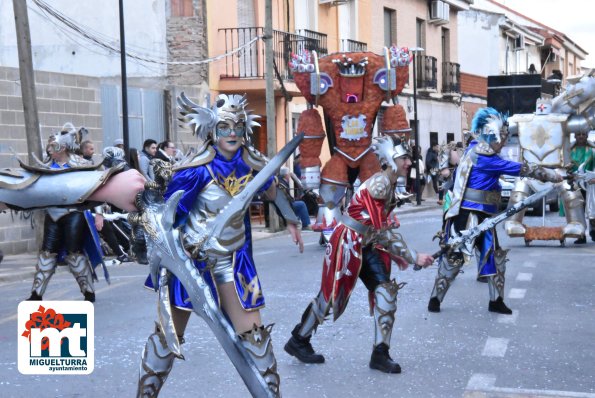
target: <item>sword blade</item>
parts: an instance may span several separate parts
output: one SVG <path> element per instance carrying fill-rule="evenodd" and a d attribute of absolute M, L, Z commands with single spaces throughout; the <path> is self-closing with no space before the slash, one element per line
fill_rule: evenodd
<path fill-rule="evenodd" d="M 439 251 L 433 254 L 433 257 L 436 258 L 451 250 L 455 249 L 474 239 L 483 232 L 492 229 L 501 222 L 530 206 L 532 204 L 540 200 L 551 192 L 554 191 L 560 191 L 563 187 L 562 183 L 552 184 L 551 188 L 537 192 L 512 206 L 508 209 L 500 213 L 493 217 L 486 219 L 476 226 L 468 230 L 462 231 L 459 235 L 448 240 L 447 244 Z"/>

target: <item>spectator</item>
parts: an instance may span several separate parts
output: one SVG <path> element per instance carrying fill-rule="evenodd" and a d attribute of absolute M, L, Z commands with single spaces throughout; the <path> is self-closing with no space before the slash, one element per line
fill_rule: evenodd
<path fill-rule="evenodd" d="M 414 163 L 416 159 L 418 160 L 419 175 L 419 179 L 416 178 L 416 174 L 415 163 L 413 165 L 410 170 L 408 184 L 410 192 L 417 193 L 418 181 L 420 185 L 420 196 L 422 195 L 425 187 L 425 168 L 419 145 L 414 145 L 412 149 L 412 160 Z M 422 201 L 425 199 L 421 199 Z"/>
<path fill-rule="evenodd" d="M 298 179 L 301 179 L 301 154 L 297 154 L 294 159 L 293 173 L 296 175 Z"/>
<path fill-rule="evenodd" d="M 426 157 L 426 168 L 432 181 L 432 185 L 434 190 L 438 195 L 438 204 L 441 205 L 443 204 L 443 190 L 439 188 L 439 161 L 438 156 L 439 148 L 439 144 L 436 143 L 427 150 Z"/>
<path fill-rule="evenodd" d="M 299 218 L 302 224 L 302 230 L 312 230 L 310 224 L 311 222 L 306 204 L 301 200 L 295 200 L 291 194 L 290 179 L 292 179 L 296 185 L 296 187 L 301 187 L 301 183 L 295 174 L 291 173 L 287 167 L 281 167 L 279 174 L 279 188 L 285 191 L 285 192 L 290 199 L 292 209 Z"/>
<path fill-rule="evenodd" d="M 139 159 L 139 170 L 144 177 L 148 180 L 153 181 L 150 177 L 150 160 L 155 156 L 157 149 L 157 142 L 152 139 L 146 139 L 143 144 L 143 149 L 140 154 Z"/>
<path fill-rule="evenodd" d="M 122 149 L 124 149 L 124 143 L 123 139 L 117 139 L 113 141 L 113 146 Z"/>
<path fill-rule="evenodd" d="M 95 148 L 93 142 L 89 140 L 85 140 L 80 144 L 80 148 L 81 156 L 86 160 L 93 162 L 93 156 L 95 152 Z"/>

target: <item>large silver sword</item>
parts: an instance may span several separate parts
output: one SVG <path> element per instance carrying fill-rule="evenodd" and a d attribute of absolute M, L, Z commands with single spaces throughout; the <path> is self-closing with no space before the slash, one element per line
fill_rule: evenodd
<path fill-rule="evenodd" d="M 150 261 L 151 277 L 155 287 L 160 269 L 165 269 L 177 277 L 187 291 L 194 312 L 203 319 L 211 329 L 239 373 L 251 394 L 255 397 L 270 397 L 274 396 L 258 369 L 254 361 L 243 347 L 237 333 L 220 309 L 208 285 L 187 254 L 183 246 L 180 228 L 173 228 L 177 207 L 184 191 L 177 191 L 165 202 L 147 204 L 143 216 L 150 248 Z M 303 138 L 303 133 L 293 138 L 246 186 L 242 192 L 234 197 L 224 209 L 209 223 L 205 224 L 201 236 L 202 251 L 206 252 L 212 249 L 221 249 L 218 239 L 226 226 L 243 217 L 253 196 L 277 171 L 297 147 Z M 168 339 L 168 346 L 180 357 L 179 344 L 173 343 Z"/>
<path fill-rule="evenodd" d="M 532 204 L 540 200 L 554 190 L 558 192 L 563 188 L 563 183 L 557 183 L 548 189 L 543 190 L 536 193 L 515 204 L 506 210 L 493 217 L 486 219 L 474 227 L 467 230 L 461 231 L 458 235 L 450 237 L 446 243 L 441 244 L 441 249 L 432 255 L 435 259 L 464 245 L 472 244 L 474 239 L 484 232 L 493 228 L 501 222 L 528 207 Z"/>

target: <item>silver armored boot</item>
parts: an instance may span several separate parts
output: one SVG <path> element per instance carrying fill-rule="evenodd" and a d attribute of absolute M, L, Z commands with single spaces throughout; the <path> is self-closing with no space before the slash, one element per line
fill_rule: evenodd
<path fill-rule="evenodd" d="M 505 279 L 505 275 L 508 250 L 498 249 L 494 253 L 494 257 L 496 268 L 496 274 L 489 276 L 488 280 L 489 292 L 490 296 L 489 309 L 490 312 L 494 312 L 502 314 L 512 314 L 512 311 L 503 302 Z"/>
<path fill-rule="evenodd" d="M 88 265 L 86 256 L 81 253 L 69 253 L 65 260 L 69 267 L 70 271 L 74 276 L 86 301 L 95 302 L 95 297 L 92 275 L 89 263 Z"/>
<path fill-rule="evenodd" d="M 137 398 L 153 398 L 157 397 L 173 366 L 174 359 L 176 358 L 175 354 L 168 348 L 165 337 L 159 326 L 156 323 L 155 332 L 149 336 L 143 352 L 139 372 L 139 376 L 137 392 Z M 183 337 L 178 337 L 181 344 L 183 343 Z"/>
<path fill-rule="evenodd" d="M 42 300 L 42 297 L 46 289 L 50 279 L 55 272 L 57 264 L 57 254 L 44 251 L 39 253 L 32 289 L 30 298 L 27 300 Z"/>
<path fill-rule="evenodd" d="M 526 212 L 525 208 L 507 219 L 504 224 L 504 228 L 507 234 L 511 237 L 525 237 L 526 229 L 522 223 Z M 516 182 L 509 201 L 509 207 L 510 207 L 527 198 L 531 193 L 531 189 L 526 181 L 518 179 Z"/>
<path fill-rule="evenodd" d="M 586 229 L 584 206 L 584 200 L 580 191 L 579 190 L 571 191 L 565 190 L 561 195 L 564 206 L 564 208 L 567 224 L 563 229 L 564 238 L 577 238 L 579 239 L 584 238 Z"/>
<path fill-rule="evenodd" d="M 275 397 L 280 397 L 280 378 L 277 371 L 277 363 L 274 355 L 271 337 L 270 333 L 273 325 L 259 326 L 254 325 L 252 329 L 239 335 L 242 344 L 254 361 L 259 372 L 267 383 L 270 390 Z"/>
<path fill-rule="evenodd" d="M 328 303 L 324 300 L 323 293 L 319 292 L 318 296 L 310 304 L 304 312 L 300 323 L 295 326 L 292 332 L 292 336 L 288 341 L 284 347 L 285 351 L 289 354 L 298 358 L 301 362 L 308 363 L 324 363 L 324 356 L 315 352 L 310 342 L 313 333 L 319 325 L 323 323 L 328 311 Z"/>
<path fill-rule="evenodd" d="M 441 259 L 439 266 L 437 275 L 428 305 L 428 311 L 433 312 L 440 312 L 440 305 L 444 298 L 444 297 L 450 286 L 458 274 L 464 262 L 464 257 L 462 253 L 454 252 L 456 253 L 451 253 Z"/>
<path fill-rule="evenodd" d="M 375 323 L 375 333 L 374 348 L 369 365 L 373 369 L 379 370 L 386 373 L 401 373 L 401 368 L 399 364 L 392 360 L 389 354 L 390 343 L 397 307 L 397 296 L 398 290 L 404 286 L 404 284 L 397 284 L 395 280 L 380 284 L 374 289 L 374 308 L 373 312 Z"/>

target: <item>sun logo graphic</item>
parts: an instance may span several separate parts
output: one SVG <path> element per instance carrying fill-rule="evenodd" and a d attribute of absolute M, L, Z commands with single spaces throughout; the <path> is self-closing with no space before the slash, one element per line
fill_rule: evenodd
<path fill-rule="evenodd" d="M 18 305 L 18 369 L 23 374 L 90 374 L 94 367 L 94 307 L 90 302 L 82 301 L 24 301 Z"/>

